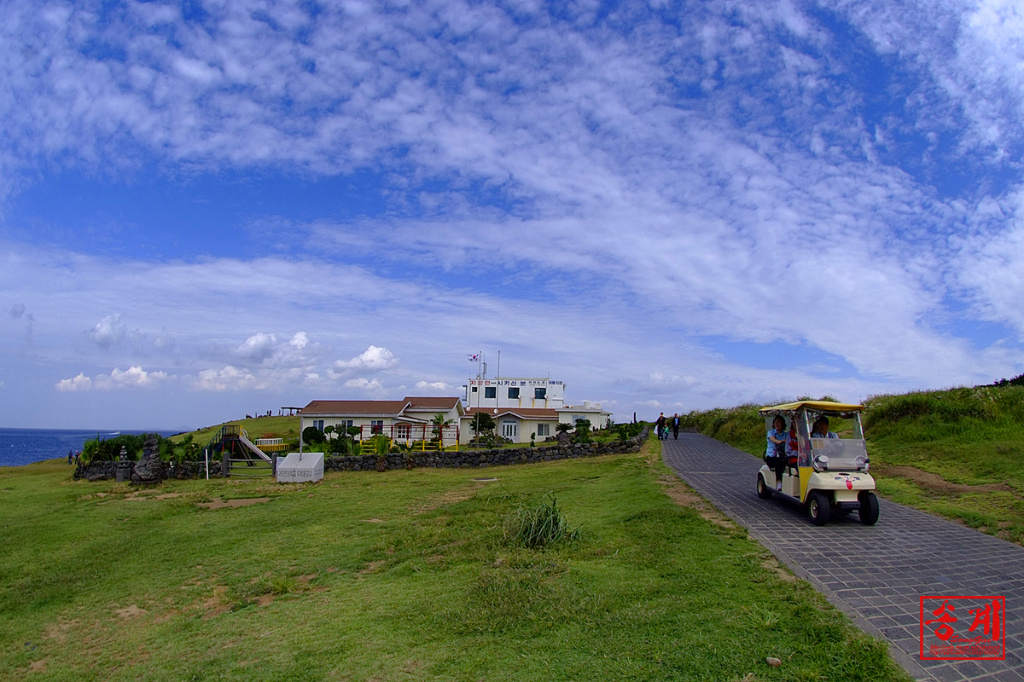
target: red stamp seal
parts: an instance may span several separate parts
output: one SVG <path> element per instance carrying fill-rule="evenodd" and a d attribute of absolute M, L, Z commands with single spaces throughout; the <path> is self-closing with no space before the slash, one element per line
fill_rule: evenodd
<path fill-rule="evenodd" d="M 1005 596 L 921 596 L 920 601 L 920 660 L 1005 660 L 1005 625 L 1006 621 Z"/>

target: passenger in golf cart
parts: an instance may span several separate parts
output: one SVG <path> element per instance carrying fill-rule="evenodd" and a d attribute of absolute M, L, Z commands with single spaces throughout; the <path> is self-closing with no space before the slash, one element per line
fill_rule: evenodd
<path fill-rule="evenodd" d="M 791 452 L 789 444 L 789 435 L 786 429 L 785 418 L 776 414 L 772 421 L 772 425 L 767 434 L 767 448 L 765 458 L 766 464 L 774 471 L 777 490 L 781 491 L 783 476 L 788 465 Z"/>
<path fill-rule="evenodd" d="M 869 463 L 860 417 L 861 405 L 837 403 L 830 401 L 800 401 L 761 409 L 766 421 L 767 441 L 765 464 L 757 474 L 757 494 L 766 500 L 776 494 L 805 505 L 813 522 L 819 525 L 829 522 L 833 512 L 842 513 L 858 511 L 861 521 L 867 525 L 875 524 L 878 517 L 878 501 L 874 494 L 875 482 L 868 472 Z"/>

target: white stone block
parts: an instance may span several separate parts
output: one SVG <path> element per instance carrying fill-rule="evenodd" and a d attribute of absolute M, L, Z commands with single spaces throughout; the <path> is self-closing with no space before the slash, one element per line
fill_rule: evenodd
<path fill-rule="evenodd" d="M 308 453 L 288 453 L 285 458 L 278 460 L 277 471 L 277 483 L 315 482 L 322 479 L 324 472 L 324 457 L 323 453 L 312 452 Z"/>

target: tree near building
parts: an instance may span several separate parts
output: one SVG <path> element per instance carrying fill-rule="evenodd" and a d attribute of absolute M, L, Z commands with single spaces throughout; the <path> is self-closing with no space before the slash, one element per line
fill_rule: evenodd
<path fill-rule="evenodd" d="M 436 413 L 431 422 L 433 425 L 432 431 L 436 436 L 439 448 L 443 448 L 444 444 L 444 429 L 448 427 L 452 422 L 451 418 L 446 420 L 443 413 Z"/>
<path fill-rule="evenodd" d="M 472 424 L 472 428 L 475 434 L 479 435 L 491 432 L 496 428 L 496 424 L 494 420 L 489 414 L 482 412 L 477 412 L 474 416 Z"/>

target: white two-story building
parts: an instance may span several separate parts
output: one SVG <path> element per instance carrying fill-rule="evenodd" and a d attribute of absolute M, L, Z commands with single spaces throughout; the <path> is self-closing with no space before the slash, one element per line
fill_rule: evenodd
<path fill-rule="evenodd" d="M 475 436 L 474 421 L 476 413 L 486 413 L 495 421 L 497 435 L 518 443 L 530 442 L 532 436 L 537 442 L 555 434 L 559 423 L 567 423 L 574 427 L 579 419 L 587 419 L 593 428 L 605 428 L 610 421 L 611 414 L 602 410 L 600 404 L 584 401 L 582 406 L 566 406 L 565 401 L 565 383 L 546 378 L 526 377 L 509 377 L 497 379 L 476 378 L 467 381 L 465 397 L 466 413 L 461 417 L 460 442 L 467 443 Z"/>

